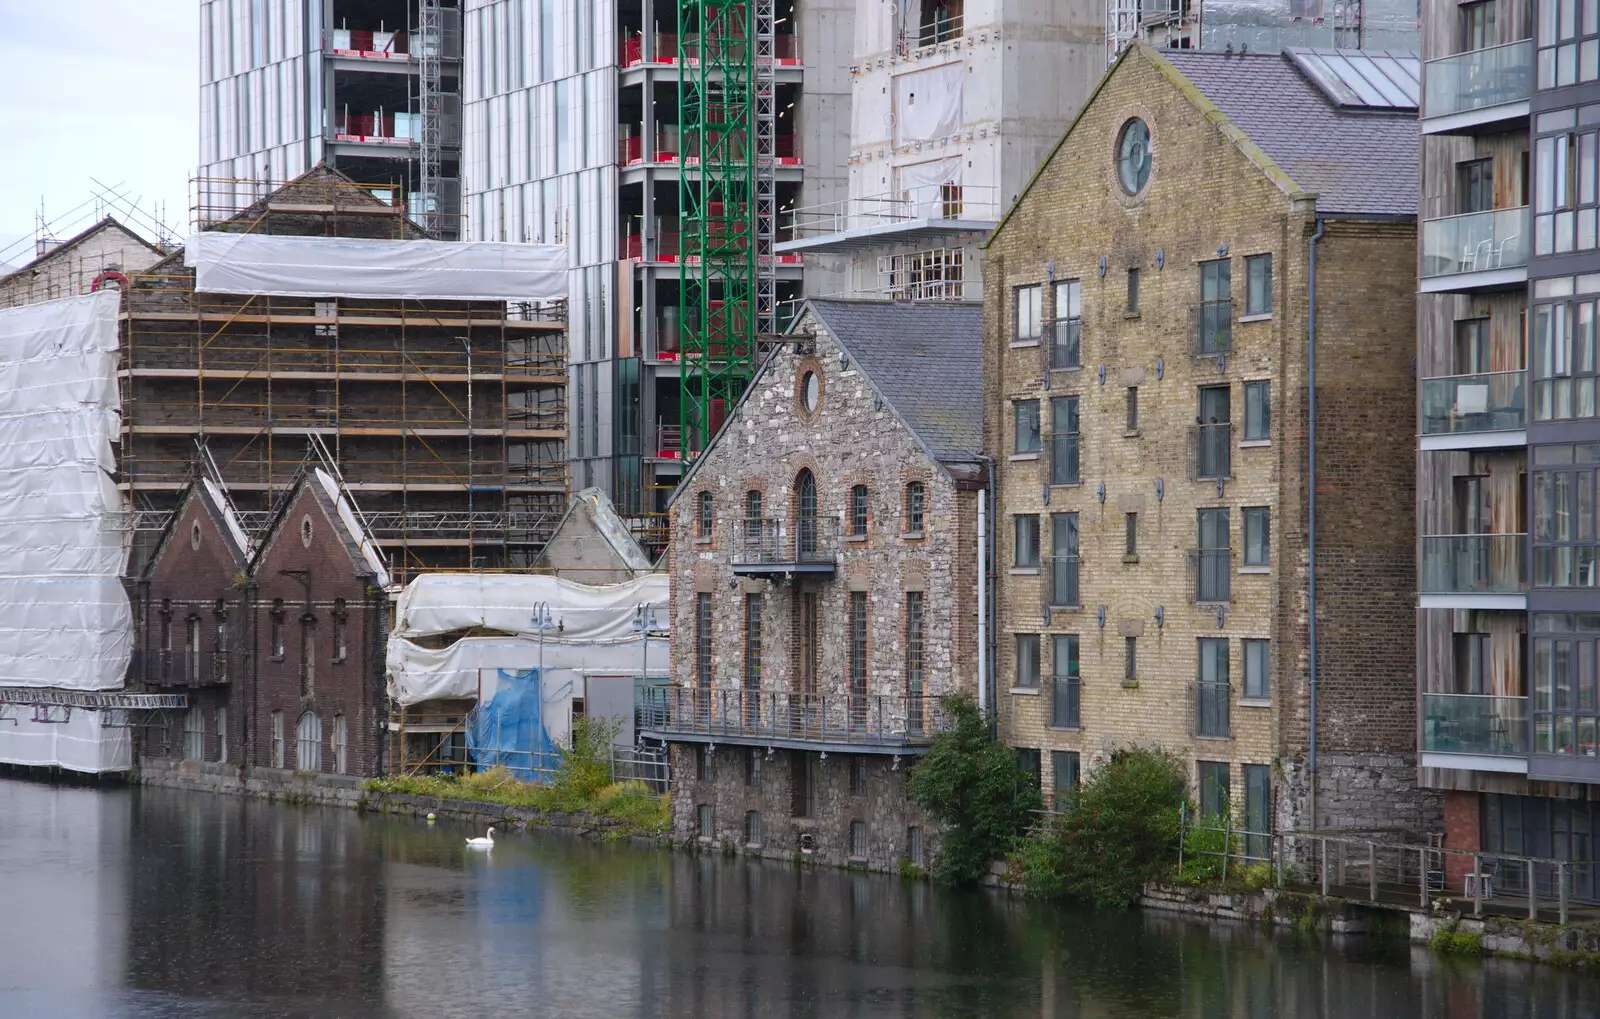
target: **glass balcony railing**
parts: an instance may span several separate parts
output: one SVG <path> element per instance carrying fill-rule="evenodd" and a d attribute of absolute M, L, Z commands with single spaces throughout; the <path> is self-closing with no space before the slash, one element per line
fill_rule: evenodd
<path fill-rule="evenodd" d="M 1516 102 L 1530 97 L 1534 82 L 1534 49 L 1531 39 L 1472 51 L 1428 61 L 1424 67 L 1424 109 L 1426 118 L 1441 117 Z"/>
<path fill-rule="evenodd" d="M 1422 750 L 1429 752 L 1515 756 L 1526 756 L 1529 752 L 1527 696 L 1506 696 L 1423 693 L 1422 698 Z"/>
<path fill-rule="evenodd" d="M 1522 206 L 1427 220 L 1422 223 L 1422 254 L 1421 277 L 1430 278 L 1526 266 L 1528 255 L 1529 224 L 1528 207 Z"/>
<path fill-rule="evenodd" d="M 1424 536 L 1420 539 L 1421 559 L 1419 574 L 1419 591 L 1423 594 L 1512 594 L 1524 592 L 1527 586 L 1524 549 L 1527 534 L 1503 533 Z"/>
<path fill-rule="evenodd" d="M 1526 370 L 1429 378 L 1421 382 L 1422 435 L 1440 435 L 1524 429 L 1526 425 Z"/>

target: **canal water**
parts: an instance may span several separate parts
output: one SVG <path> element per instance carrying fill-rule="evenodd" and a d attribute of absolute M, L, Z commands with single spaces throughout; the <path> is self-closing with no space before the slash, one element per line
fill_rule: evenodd
<path fill-rule="evenodd" d="M 465 827 L 158 789 L 80 788 L 0 778 L 0 1017 L 607 1017 L 1123 1017 L 1539 1019 L 1600 1016 L 1600 980 L 1517 962 L 1440 959 L 1421 948 L 1188 922 L 1165 916 L 1061 910 L 983 893 L 956 893 L 900 879 L 635 849 L 550 835 L 510 835 L 485 855 L 464 848 Z"/>

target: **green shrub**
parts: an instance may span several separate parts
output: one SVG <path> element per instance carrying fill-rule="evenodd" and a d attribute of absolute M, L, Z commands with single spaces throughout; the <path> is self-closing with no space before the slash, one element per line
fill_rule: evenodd
<path fill-rule="evenodd" d="M 1023 883 L 1029 893 L 1050 899 L 1067 899 L 1102 906 L 1124 906 L 1133 902 L 1147 883 L 1169 874 L 1176 858 L 1181 804 L 1185 801 L 1187 778 L 1182 763 L 1165 750 L 1126 748 L 1114 754 L 1111 761 L 1094 771 L 1080 790 L 1070 808 L 1030 834 L 1017 854 Z"/>
<path fill-rule="evenodd" d="M 1226 839 L 1224 831 L 1216 830 L 1210 826 L 1222 822 L 1207 820 L 1201 823 L 1207 827 L 1189 827 L 1184 831 L 1182 864 L 1178 871 L 1177 880 L 1181 883 L 1193 885 L 1203 885 L 1215 883 L 1223 878 L 1223 850 Z"/>
<path fill-rule="evenodd" d="M 947 883 L 964 884 L 976 882 L 988 871 L 991 861 L 1006 856 L 1029 821 L 1031 811 L 1040 808 L 1039 792 L 1017 766 L 1014 751 L 992 740 L 987 724 L 969 700 L 960 699 L 950 702 L 951 729 L 936 736 L 923 760 L 915 767 L 907 783 L 910 796 L 942 827 L 941 848 L 934 865 L 934 876 Z"/>

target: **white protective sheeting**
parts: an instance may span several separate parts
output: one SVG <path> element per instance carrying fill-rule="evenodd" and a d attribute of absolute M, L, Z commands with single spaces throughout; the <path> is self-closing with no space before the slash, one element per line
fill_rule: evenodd
<path fill-rule="evenodd" d="M 400 705 L 407 706 L 439 698 L 461 698 L 491 700 L 496 692 L 500 670 L 515 673 L 537 668 L 541 660 L 538 639 L 523 637 L 467 637 L 439 650 L 421 647 L 401 637 L 390 637 L 387 649 L 388 694 Z M 547 638 L 543 651 L 544 674 L 543 695 L 547 704 L 570 698 L 574 690 L 581 690 L 580 677 L 591 674 L 639 676 L 642 669 L 652 675 L 666 675 L 669 664 L 668 641 L 657 636 L 649 641 L 648 654 L 637 638 L 631 644 L 585 644 L 555 643 Z"/>
<path fill-rule="evenodd" d="M 111 444 L 121 427 L 116 382 L 118 292 L 109 291 L 0 311 L 0 685 L 99 690 L 121 687 L 132 647 L 132 615 L 120 578 L 127 561 L 127 515 L 121 496 L 107 474 L 115 468 Z"/>
<path fill-rule="evenodd" d="M 0 763 L 33 766 L 57 766 L 80 772 L 95 773 L 130 770 L 132 766 L 131 730 L 125 726 L 106 727 L 106 714 L 93 710 L 52 708 L 50 721 L 37 720 L 31 707 L 11 704 L 4 710 L 12 717 L 0 717 Z"/>
<path fill-rule="evenodd" d="M 511 634 L 538 635 L 531 625 L 535 606 L 545 602 L 561 628 L 546 631 L 546 646 L 559 643 L 570 644 L 638 643 L 640 635 L 632 626 L 640 603 L 652 606 L 658 628 L 667 628 L 668 575 L 652 574 L 614 585 L 586 585 L 547 575 L 462 573 L 422 574 L 410 582 L 397 601 L 395 635 L 418 636 L 475 628 L 489 629 Z"/>
<path fill-rule="evenodd" d="M 325 470 L 318 468 L 312 472 L 327 496 L 335 505 L 341 520 L 349 533 L 357 538 L 361 552 L 368 566 L 373 571 L 376 587 L 387 588 L 390 581 L 384 558 L 355 515 L 354 508 L 343 490 Z"/>
<path fill-rule="evenodd" d="M 963 122 L 963 90 L 966 73 L 965 64 L 950 63 L 910 73 L 896 76 L 894 80 L 894 111 L 897 143 L 925 142 L 937 140 L 958 133 Z"/>
<path fill-rule="evenodd" d="M 944 184 L 959 184 L 961 180 L 962 160 L 958 156 L 894 168 L 897 195 L 906 214 L 916 218 L 945 218 Z"/>
<path fill-rule="evenodd" d="M 205 231 L 190 236 L 184 251 L 185 264 L 196 269 L 196 289 L 202 292 L 278 296 L 464 300 L 553 301 L 566 299 L 568 256 L 565 246 L 488 242 L 456 242 L 263 235 Z"/>

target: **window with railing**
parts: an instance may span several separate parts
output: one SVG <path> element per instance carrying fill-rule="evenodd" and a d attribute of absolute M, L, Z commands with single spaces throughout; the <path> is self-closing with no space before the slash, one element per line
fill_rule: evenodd
<path fill-rule="evenodd" d="M 1231 583 L 1231 552 L 1229 528 L 1229 508 L 1211 508 L 1197 511 L 1198 546 L 1191 554 L 1191 575 L 1193 599 L 1197 604 L 1220 604 L 1230 601 Z"/>
<path fill-rule="evenodd" d="M 1230 697 L 1231 687 L 1229 677 L 1228 640 L 1220 638 L 1201 638 L 1198 642 L 1198 661 L 1196 691 L 1196 736 L 1208 738 L 1225 738 L 1230 736 Z"/>
<path fill-rule="evenodd" d="M 1077 512 L 1051 513 L 1051 553 L 1048 558 L 1047 607 L 1072 607 L 1080 604 L 1079 519 Z"/>
<path fill-rule="evenodd" d="M 1080 483 L 1081 441 L 1079 407 L 1079 397 L 1075 396 L 1051 397 L 1050 404 L 1051 421 L 1050 442 L 1050 485 L 1074 485 Z"/>
<path fill-rule="evenodd" d="M 1076 729 L 1080 726 L 1079 695 L 1079 643 L 1077 635 L 1055 635 L 1052 640 L 1052 671 L 1051 726 L 1057 728 Z"/>
<path fill-rule="evenodd" d="M 758 593 L 748 593 L 745 597 L 745 636 L 743 685 L 747 692 L 756 693 L 761 690 L 762 660 L 762 630 L 763 596 Z M 746 699 L 745 712 L 747 722 L 759 719 L 759 696 Z"/>
<path fill-rule="evenodd" d="M 1191 476 L 1195 479 L 1227 478 L 1231 476 L 1231 389 L 1227 386 L 1212 386 L 1199 389 L 1199 412 L 1191 437 Z"/>
<path fill-rule="evenodd" d="M 696 594 L 695 635 L 695 676 L 697 685 L 703 688 L 709 688 L 712 680 L 713 628 L 713 606 L 711 593 L 701 592 Z"/>
<path fill-rule="evenodd" d="M 1231 298 L 1231 262 L 1225 259 L 1200 263 L 1200 301 L 1193 310 L 1193 349 L 1196 354 L 1204 356 L 1228 353 L 1231 349 L 1231 329 L 1233 317 L 1233 302 Z"/>
<path fill-rule="evenodd" d="M 858 721 L 865 708 L 868 685 L 867 675 L 868 657 L 868 613 L 867 594 L 863 591 L 854 591 L 849 593 L 849 680 L 852 697 L 860 706 L 852 709 L 852 723 Z"/>
<path fill-rule="evenodd" d="M 917 40 L 917 46 L 930 46 L 960 38 L 963 32 L 964 14 L 964 0 L 920 0 Z"/>
<path fill-rule="evenodd" d="M 907 731 L 920 733 L 923 729 L 924 665 L 924 618 L 925 594 L 920 591 L 908 591 L 905 595 L 905 682 L 907 701 Z"/>
<path fill-rule="evenodd" d="M 1058 812 L 1067 809 L 1075 796 L 1080 780 L 1080 759 L 1077 751 L 1052 751 L 1051 756 L 1053 785 L 1052 796 L 1052 808 Z"/>
<path fill-rule="evenodd" d="M 1057 370 L 1077 368 L 1080 364 L 1081 314 L 1081 289 L 1079 280 L 1056 281 L 1053 288 L 1053 317 L 1050 330 L 1050 369 Z"/>

